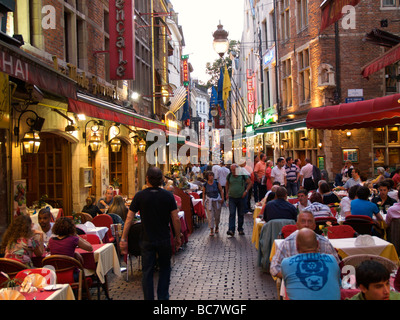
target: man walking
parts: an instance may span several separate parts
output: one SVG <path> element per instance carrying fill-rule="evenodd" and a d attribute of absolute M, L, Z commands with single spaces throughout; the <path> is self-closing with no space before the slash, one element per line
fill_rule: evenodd
<path fill-rule="evenodd" d="M 239 166 L 236 164 L 231 164 L 231 173 L 227 177 L 226 185 L 226 189 L 228 197 L 229 207 L 229 229 L 227 234 L 233 237 L 235 232 L 236 216 L 236 211 L 238 215 L 238 231 L 240 235 L 244 235 L 243 227 L 244 217 L 245 199 L 252 185 L 250 177 L 246 175 L 240 174 Z"/>
<path fill-rule="evenodd" d="M 299 170 L 298 170 L 297 166 L 293 163 L 293 158 L 289 156 L 286 160 L 285 171 L 286 169 L 286 180 L 287 182 L 286 187 L 288 194 L 288 196 L 292 196 L 297 195 L 298 189 Z"/>
<path fill-rule="evenodd" d="M 170 221 L 172 221 L 174 236 L 174 242 L 176 249 L 180 247 L 181 243 L 181 227 L 176 202 L 172 194 L 165 190 L 160 188 L 163 180 L 163 175 L 161 170 L 156 167 L 150 167 L 147 172 L 146 181 L 149 187 L 137 193 L 131 203 L 120 243 L 121 253 L 126 255 L 128 247 L 127 240 L 131 224 L 136 213 L 140 211 L 141 221 L 143 228 L 141 243 L 142 265 L 143 272 L 142 281 L 144 296 L 144 300 L 154 300 L 154 291 L 153 278 L 154 268 L 158 260 L 159 272 L 159 276 L 157 294 L 159 300 L 168 300 L 171 268 L 171 246 Z"/>
<path fill-rule="evenodd" d="M 272 169 L 271 174 L 271 179 L 272 183 L 277 182 L 279 182 L 281 186 L 285 186 L 287 177 L 286 176 L 286 171 L 284 167 L 285 163 L 285 158 L 281 157 L 279 157 L 277 161 L 277 165 Z"/>

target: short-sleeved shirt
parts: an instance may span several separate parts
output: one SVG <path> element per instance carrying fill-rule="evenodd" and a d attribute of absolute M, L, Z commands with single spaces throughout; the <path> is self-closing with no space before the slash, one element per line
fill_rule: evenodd
<path fill-rule="evenodd" d="M 210 198 L 218 198 L 219 193 L 218 182 L 214 180 L 213 184 L 211 186 L 208 182 L 204 183 L 205 191 L 206 195 Z"/>
<path fill-rule="evenodd" d="M 367 200 L 358 199 L 354 199 L 351 203 L 351 214 L 354 215 L 365 215 L 371 217 L 369 218 L 373 218 L 373 215 L 379 213 L 379 209 L 377 205 Z"/>
<path fill-rule="evenodd" d="M 291 257 L 283 259 L 281 267 L 287 294 L 290 300 L 340 300 L 341 296 L 340 289 L 340 269 L 335 258 L 331 255 L 316 253 L 301 253 Z"/>
<path fill-rule="evenodd" d="M 248 178 L 249 180 L 249 176 L 245 175 L 240 175 L 234 176 L 233 174 L 229 174 L 227 178 L 227 182 L 229 185 L 229 192 L 228 196 L 232 198 L 242 198 L 244 192 L 246 188 L 246 182 Z"/>
<path fill-rule="evenodd" d="M 141 221 L 143 226 L 142 239 L 152 243 L 165 241 L 170 239 L 170 224 L 171 212 L 177 209 L 177 205 L 174 196 L 169 192 L 163 189 L 154 187 L 150 187 L 137 193 L 133 199 L 130 206 L 130 210 L 135 213 L 140 212 Z"/>
<path fill-rule="evenodd" d="M 286 175 L 286 171 L 284 167 L 278 168 L 280 167 L 276 166 L 274 168 L 273 166 L 271 173 L 271 177 L 275 178 L 274 179 L 274 182 L 278 181 L 282 185 L 286 184 L 285 183 L 284 178 Z"/>
<path fill-rule="evenodd" d="M 283 167 L 285 168 L 287 181 L 294 182 L 297 178 L 297 174 L 299 171 L 298 167 L 296 165 L 292 164 L 290 167 L 286 165 Z"/>
<path fill-rule="evenodd" d="M 30 267 L 33 267 L 31 259 L 32 254 L 35 248 L 39 246 L 39 242 L 37 241 L 33 238 L 33 237 L 29 239 L 21 238 L 18 239 L 17 242 L 13 243 L 9 246 L 7 246 L 5 253 L 5 258 L 14 259 L 19 261 L 24 264 L 25 264 Z"/>
<path fill-rule="evenodd" d="M 54 255 L 54 254 L 70 256 L 70 257 L 74 257 L 74 253 L 79 241 L 79 236 L 69 236 L 62 239 L 55 237 L 50 238 L 48 246 L 51 254 Z"/>
<path fill-rule="evenodd" d="M 98 208 L 101 209 L 105 209 L 105 206 L 99 201 L 103 200 L 108 206 L 111 206 L 112 202 L 113 204 L 113 199 L 115 198 L 113 198 L 108 202 L 107 202 L 105 197 L 103 197 L 99 199 L 98 204 Z"/>

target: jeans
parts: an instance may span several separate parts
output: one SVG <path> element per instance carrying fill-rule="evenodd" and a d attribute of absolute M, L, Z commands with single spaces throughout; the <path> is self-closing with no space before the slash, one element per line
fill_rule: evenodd
<path fill-rule="evenodd" d="M 253 187 L 254 199 L 255 203 L 259 202 L 261 200 L 259 196 L 259 186 L 260 184 L 256 181 L 254 181 Z"/>
<path fill-rule="evenodd" d="M 154 282 L 153 278 L 155 265 L 158 261 L 159 271 L 159 277 L 157 291 L 158 300 L 169 300 L 169 289 L 171 269 L 171 239 L 166 239 L 166 240 L 155 242 L 142 241 L 141 245 L 142 265 L 142 283 L 145 300 L 154 300 Z"/>
<path fill-rule="evenodd" d="M 287 188 L 288 196 L 293 196 L 297 195 L 298 189 L 298 183 L 296 182 L 287 181 Z"/>
<path fill-rule="evenodd" d="M 236 211 L 238 215 L 238 232 L 243 231 L 244 216 L 245 200 L 244 198 L 233 198 L 229 197 L 229 231 L 235 232 L 236 216 Z"/>

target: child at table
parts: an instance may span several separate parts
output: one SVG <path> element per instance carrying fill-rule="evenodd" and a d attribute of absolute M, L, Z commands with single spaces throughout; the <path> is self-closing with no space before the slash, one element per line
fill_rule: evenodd
<path fill-rule="evenodd" d="M 72 257 L 83 263 L 83 259 L 81 255 L 74 250 L 78 247 L 89 252 L 93 251 L 93 247 L 89 242 L 82 238 L 77 235 L 77 231 L 75 226 L 73 222 L 70 218 L 66 217 L 62 217 L 57 219 L 53 227 L 52 231 L 55 236 L 49 239 L 48 247 L 51 255 L 64 255 Z"/>

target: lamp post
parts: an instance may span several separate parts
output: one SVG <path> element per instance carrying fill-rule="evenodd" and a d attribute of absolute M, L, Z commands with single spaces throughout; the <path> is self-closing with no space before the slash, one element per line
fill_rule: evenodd
<path fill-rule="evenodd" d="M 229 48 L 229 41 L 227 37 L 228 37 L 229 33 L 223 29 L 223 26 L 220 22 L 217 28 L 217 29 L 213 34 L 214 41 L 213 42 L 213 47 L 214 49 L 220 56 L 222 58 Z"/>

